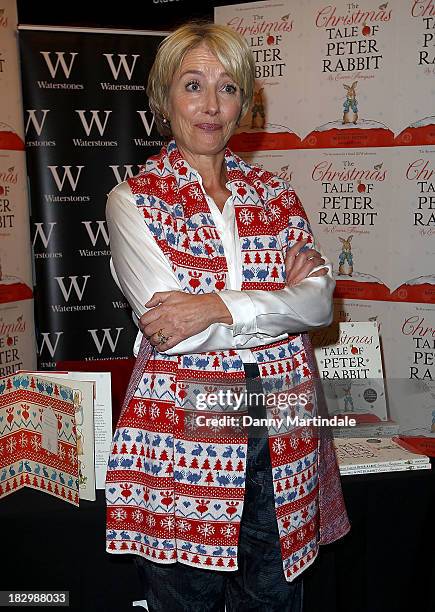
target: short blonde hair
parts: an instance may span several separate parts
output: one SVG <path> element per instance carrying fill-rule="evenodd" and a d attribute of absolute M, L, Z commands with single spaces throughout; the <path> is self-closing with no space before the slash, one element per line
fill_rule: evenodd
<path fill-rule="evenodd" d="M 251 51 L 245 39 L 231 28 L 227 26 L 201 22 L 189 22 L 176 29 L 160 43 L 154 63 L 149 74 L 147 92 L 150 108 L 154 115 L 158 130 L 164 136 L 172 136 L 169 123 L 163 121 L 167 115 L 167 103 L 169 96 L 169 91 L 175 72 L 180 66 L 187 52 L 204 42 L 221 63 L 228 74 L 241 89 L 241 117 L 247 112 L 252 101 L 255 76 L 255 62 Z"/>

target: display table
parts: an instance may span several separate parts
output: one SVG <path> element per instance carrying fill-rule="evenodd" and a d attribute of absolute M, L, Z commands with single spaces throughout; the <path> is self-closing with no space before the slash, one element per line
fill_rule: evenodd
<path fill-rule="evenodd" d="M 321 548 L 321 553 L 315 564 L 305 572 L 305 612 L 398 612 L 415 609 L 421 612 L 433 612 L 435 608 L 435 540 L 434 518 L 435 498 L 435 466 L 433 470 L 343 477 L 343 488 L 352 526 L 351 532 L 337 543 Z M 82 612 L 122 612 L 133 609 L 131 601 L 143 598 L 131 555 L 110 555 L 105 552 L 105 512 L 104 491 L 97 491 L 97 502 L 81 502 L 80 509 L 37 491 L 24 489 L 0 501 L 2 565 L 0 576 L 0 590 L 39 589 L 70 590 L 70 609 Z M 425 602 L 416 606 L 416 601 L 423 596 Z"/>

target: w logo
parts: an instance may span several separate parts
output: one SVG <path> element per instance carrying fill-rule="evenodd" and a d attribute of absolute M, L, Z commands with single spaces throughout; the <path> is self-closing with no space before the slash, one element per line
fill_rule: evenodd
<path fill-rule="evenodd" d="M 45 122 L 46 117 L 48 112 L 51 112 L 47 109 L 41 109 L 39 112 L 43 114 L 39 122 L 36 114 L 38 111 L 35 109 L 31 109 L 27 111 L 28 117 L 25 128 L 25 132 L 27 136 L 27 134 L 31 125 L 32 125 L 37 135 L 40 136 Z"/>
<path fill-rule="evenodd" d="M 110 165 L 109 167 L 111 168 L 114 174 L 117 183 L 120 183 L 126 180 L 135 176 L 139 173 L 140 169 L 139 165 L 137 165 L 137 171 L 133 172 L 133 165 L 124 165 L 124 172 L 122 177 L 119 168 L 122 166 L 118 165 Z"/>
<path fill-rule="evenodd" d="M 96 329 L 88 330 L 92 337 L 99 354 L 101 354 L 102 351 L 106 342 L 109 346 L 113 354 L 115 352 L 119 337 L 124 328 L 116 328 L 116 333 L 114 339 L 112 336 L 112 328 L 105 328 L 103 329 Z M 101 341 L 98 335 L 98 332 L 102 332 Z"/>
<path fill-rule="evenodd" d="M 62 51 L 50 52 L 52 51 L 41 51 L 41 53 L 44 58 L 52 78 L 55 79 L 60 65 L 66 79 L 69 79 L 75 58 L 79 53 L 69 53 L 70 57 L 68 65 L 64 57 L 66 52 Z M 54 63 L 51 58 L 51 53 L 54 53 L 56 58 Z"/>
<path fill-rule="evenodd" d="M 53 334 L 55 337 L 53 343 L 50 337 L 52 332 L 41 332 L 42 340 L 39 350 L 39 355 L 41 355 L 45 347 L 47 349 L 52 359 L 53 359 L 58 346 L 59 340 L 61 336 L 64 332 L 53 332 Z"/>
<path fill-rule="evenodd" d="M 154 123 L 155 119 L 153 113 L 151 116 L 151 122 L 148 122 L 147 113 L 151 111 L 137 111 L 137 112 L 141 118 L 142 122 L 148 136 L 150 136 Z"/>
<path fill-rule="evenodd" d="M 45 249 L 48 247 L 52 234 L 54 228 L 57 222 L 51 222 L 47 225 L 49 226 L 48 233 L 45 232 L 44 227 L 44 223 L 39 222 L 35 224 L 35 232 L 33 240 L 33 246 L 34 248 L 38 237 L 39 237 L 43 244 Z"/>
<path fill-rule="evenodd" d="M 79 115 L 82 125 L 87 136 L 90 136 L 91 131 L 95 123 L 101 137 L 103 136 L 105 131 L 109 115 L 113 112 L 108 110 L 103 111 L 105 114 L 104 122 L 100 119 L 99 110 L 76 110 L 75 112 Z M 85 114 L 87 112 L 91 113 L 91 116 L 89 122 L 88 121 Z"/>
<path fill-rule="evenodd" d="M 82 301 L 83 295 L 86 288 L 87 282 L 91 275 L 82 276 L 83 280 L 80 288 L 77 279 L 80 277 L 76 276 L 69 276 L 69 286 L 67 287 L 64 281 L 64 277 L 54 277 L 58 284 L 64 298 L 65 302 L 69 302 L 70 297 L 73 289 L 79 301 Z"/>
<path fill-rule="evenodd" d="M 127 60 L 127 54 L 117 54 L 118 58 L 117 67 L 113 59 L 114 54 L 103 54 L 106 58 L 112 73 L 114 79 L 118 80 L 119 75 L 122 68 L 129 81 L 130 81 L 136 64 L 137 58 L 141 56 L 138 55 L 131 55 L 132 59 L 129 66 Z"/>
<path fill-rule="evenodd" d="M 63 176 L 61 176 L 57 170 L 59 166 L 48 166 L 54 180 L 59 191 L 62 191 L 67 178 L 71 188 L 75 193 L 82 169 L 85 167 L 83 166 L 74 166 L 77 170 L 75 179 L 71 171 L 72 166 L 62 166 L 63 170 Z"/>
<path fill-rule="evenodd" d="M 109 245 L 109 237 L 108 232 L 106 226 L 106 221 L 102 220 L 98 220 L 96 221 L 83 221 L 81 222 L 85 227 L 88 235 L 93 246 L 95 247 L 98 239 L 101 234 L 107 246 Z M 97 223 L 97 228 L 95 234 L 92 228 L 93 223 Z"/>

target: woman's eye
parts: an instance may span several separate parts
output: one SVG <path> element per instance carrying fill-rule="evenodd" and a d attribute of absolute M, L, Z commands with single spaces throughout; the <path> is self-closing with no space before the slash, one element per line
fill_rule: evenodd
<path fill-rule="evenodd" d="M 189 91 L 198 91 L 199 89 L 199 82 L 195 81 L 190 81 L 190 82 L 186 84 L 186 89 Z"/>
<path fill-rule="evenodd" d="M 237 88 L 235 85 L 231 84 L 226 84 L 224 87 L 225 92 L 228 93 L 232 93 L 232 94 L 236 93 L 237 89 Z"/>

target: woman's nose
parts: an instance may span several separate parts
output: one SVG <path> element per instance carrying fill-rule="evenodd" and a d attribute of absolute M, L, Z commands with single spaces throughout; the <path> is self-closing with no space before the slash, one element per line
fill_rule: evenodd
<path fill-rule="evenodd" d="M 219 111 L 219 102 L 216 91 L 212 88 L 207 90 L 205 98 L 205 112 L 211 115 L 216 115 Z"/>

